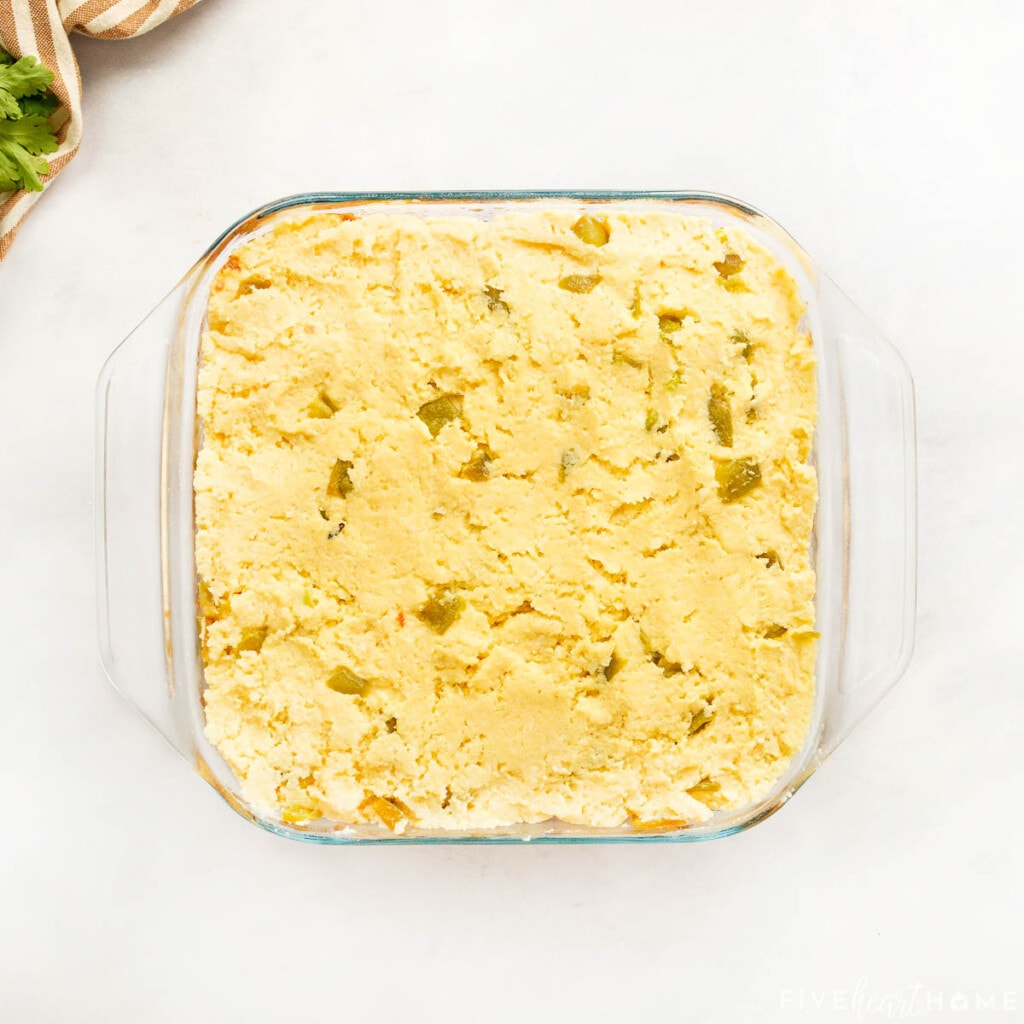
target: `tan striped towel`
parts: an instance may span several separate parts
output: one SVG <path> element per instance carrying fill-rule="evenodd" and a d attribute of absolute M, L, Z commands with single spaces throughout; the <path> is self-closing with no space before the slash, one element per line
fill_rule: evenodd
<path fill-rule="evenodd" d="M 75 155 L 80 145 L 82 122 L 81 80 L 69 39 L 70 33 L 76 31 L 98 38 L 119 39 L 140 35 L 195 4 L 199 0 L 0 0 L 0 46 L 14 56 L 35 55 L 54 72 L 54 80 L 51 89 L 61 103 L 67 119 L 57 133 L 59 149 L 49 156 L 50 174 L 42 180 L 47 188 Z M 43 192 L 0 193 L 0 261 L 6 256 L 21 222 Z"/>

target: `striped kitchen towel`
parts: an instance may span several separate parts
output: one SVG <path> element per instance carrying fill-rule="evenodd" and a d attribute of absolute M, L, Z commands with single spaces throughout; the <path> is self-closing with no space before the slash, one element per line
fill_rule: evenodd
<path fill-rule="evenodd" d="M 90 36 L 107 39 L 121 39 L 143 34 L 195 4 L 199 0 L 0 0 L 0 47 L 16 58 L 26 55 L 36 55 L 54 74 L 51 90 L 63 106 L 58 115 L 63 121 L 57 135 L 59 145 L 56 152 L 47 156 L 51 172 L 42 180 L 47 188 L 75 155 L 80 144 L 82 123 L 81 79 L 69 39 L 70 33 L 77 31 Z M 22 220 L 43 192 L 0 192 L 0 261 L 7 255 Z"/>

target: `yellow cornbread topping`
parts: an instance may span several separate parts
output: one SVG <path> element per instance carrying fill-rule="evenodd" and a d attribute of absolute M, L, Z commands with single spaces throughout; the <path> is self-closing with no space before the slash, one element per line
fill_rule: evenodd
<path fill-rule="evenodd" d="M 594 826 L 690 824 L 763 797 L 805 741 L 814 697 L 814 576 L 808 560 L 817 484 L 809 459 L 816 413 L 814 357 L 794 281 L 773 256 L 743 231 L 669 213 L 559 208 L 501 214 L 489 222 L 462 216 L 319 214 L 280 225 L 237 250 L 214 279 L 202 347 L 198 399 L 203 438 L 195 470 L 196 556 L 200 587 L 207 734 L 234 770 L 248 802 L 287 821 L 381 822 L 389 828 L 473 829 L 552 819 Z"/>

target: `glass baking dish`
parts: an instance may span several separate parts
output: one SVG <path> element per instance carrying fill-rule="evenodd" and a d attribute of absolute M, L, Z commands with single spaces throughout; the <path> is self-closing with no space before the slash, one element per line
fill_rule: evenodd
<path fill-rule="evenodd" d="M 905 671 L 913 648 L 916 576 L 916 508 L 914 395 L 910 373 L 901 356 L 779 225 L 747 204 L 720 195 L 692 192 L 556 192 L 315 193 L 292 196 L 263 206 L 230 227 L 108 359 L 98 381 L 96 512 L 100 656 L 112 682 L 240 815 L 279 835 L 321 843 L 630 842 L 695 841 L 731 834 L 759 822 L 783 805 Z M 720 811 L 703 824 L 658 830 L 584 828 L 555 821 L 475 832 L 430 831 L 413 827 L 397 836 L 380 825 L 292 824 L 262 814 L 245 802 L 234 774 L 204 735 L 203 673 L 198 634 L 193 508 L 193 469 L 198 442 L 196 395 L 199 349 L 209 287 L 217 271 L 236 248 L 282 221 L 314 211 L 376 212 L 487 217 L 516 208 L 554 207 L 659 209 L 703 217 L 715 225 L 739 225 L 776 255 L 793 275 L 807 306 L 803 327 L 811 333 L 817 357 L 819 419 L 812 458 L 819 478 L 819 499 L 810 555 L 817 575 L 816 614 L 819 642 L 814 713 L 805 743 L 771 791 L 757 803 L 737 811 Z"/>

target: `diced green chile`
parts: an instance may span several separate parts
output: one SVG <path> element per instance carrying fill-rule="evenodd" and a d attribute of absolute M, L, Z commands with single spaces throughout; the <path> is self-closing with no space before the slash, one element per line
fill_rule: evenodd
<path fill-rule="evenodd" d="M 642 361 L 629 353 L 618 350 L 614 350 L 612 356 L 612 363 L 627 365 L 635 369 L 642 369 L 647 365 Z"/>
<path fill-rule="evenodd" d="M 455 622 L 459 618 L 466 606 L 465 600 L 456 592 L 450 588 L 442 587 L 434 590 L 431 596 L 416 613 L 417 617 L 439 635 L 443 635 Z"/>
<path fill-rule="evenodd" d="M 662 671 L 663 675 L 668 676 L 674 675 L 682 673 L 682 666 L 678 663 L 669 661 L 663 653 L 655 651 L 651 658 L 652 662 Z"/>
<path fill-rule="evenodd" d="M 417 415 L 425 424 L 430 432 L 432 437 L 436 437 L 443 427 L 461 417 L 463 408 L 463 396 L 459 394 L 448 393 L 423 404 L 418 410 Z"/>
<path fill-rule="evenodd" d="M 670 676 L 682 673 L 682 666 L 678 663 L 672 662 L 668 660 L 664 653 L 654 647 L 649 637 L 641 630 L 640 635 L 641 643 L 651 662 L 660 669 L 665 676 Z"/>
<path fill-rule="evenodd" d="M 743 259 L 738 255 L 734 253 L 726 253 L 722 261 L 716 261 L 712 264 L 721 277 L 726 278 L 730 277 L 738 273 L 743 269 L 744 263 Z"/>
<path fill-rule="evenodd" d="M 762 483 L 760 465 L 753 458 L 742 458 L 733 461 L 717 464 L 715 472 L 719 496 L 723 502 L 729 503 L 740 499 Z"/>
<path fill-rule="evenodd" d="M 673 314 L 664 314 L 659 316 L 659 330 L 664 334 L 669 334 L 678 331 L 682 326 L 682 318 Z"/>
<path fill-rule="evenodd" d="M 200 580 L 198 587 L 198 602 L 200 611 L 203 617 L 216 618 L 220 613 L 220 604 L 215 597 L 205 581 Z"/>
<path fill-rule="evenodd" d="M 614 651 L 608 663 L 602 670 L 606 680 L 611 681 L 619 672 L 624 667 L 625 663 L 624 659 L 619 656 L 617 652 Z"/>
<path fill-rule="evenodd" d="M 269 628 L 265 626 L 243 628 L 241 639 L 237 648 L 239 652 L 244 651 L 260 652 L 263 645 L 269 632 Z"/>
<path fill-rule="evenodd" d="M 572 226 L 572 230 L 583 243 L 599 246 L 605 245 L 609 239 L 609 231 L 606 225 L 600 221 L 588 215 L 582 215 Z"/>
<path fill-rule="evenodd" d="M 330 418 L 338 409 L 338 407 L 326 392 L 322 390 L 308 408 L 308 415 L 312 418 Z"/>
<path fill-rule="evenodd" d="M 510 307 L 501 297 L 503 291 L 492 286 L 488 285 L 484 289 L 489 311 L 501 313 L 507 316 L 510 312 Z"/>
<path fill-rule="evenodd" d="M 715 382 L 711 386 L 708 404 L 708 414 L 712 429 L 719 443 L 725 447 L 732 447 L 733 441 L 733 427 L 730 402 L 728 394 L 724 386 Z"/>
<path fill-rule="evenodd" d="M 565 482 L 568 471 L 580 463 L 580 455 L 573 449 L 569 449 L 562 453 L 559 466 L 558 476 L 559 482 Z"/>
<path fill-rule="evenodd" d="M 743 357 L 747 362 L 751 361 L 753 354 L 753 345 L 745 332 L 737 330 L 731 337 L 731 341 L 741 346 L 740 350 Z"/>
<path fill-rule="evenodd" d="M 344 665 L 337 667 L 327 681 L 327 687 L 338 693 L 357 696 L 365 693 L 369 686 L 369 682 Z"/>
<path fill-rule="evenodd" d="M 721 789 L 720 785 L 709 778 L 703 778 L 694 786 L 687 790 L 688 794 L 699 801 L 704 802 L 710 799 L 717 797 Z"/>
<path fill-rule="evenodd" d="M 351 461 L 338 459 L 332 469 L 327 488 L 327 494 L 332 497 L 343 498 L 350 494 L 354 487 L 348 472 L 354 467 Z"/>
<path fill-rule="evenodd" d="M 484 445 L 479 445 L 475 452 L 462 467 L 459 473 L 461 478 L 476 482 L 484 482 L 490 478 L 490 465 L 494 457 L 492 452 Z"/>
<path fill-rule="evenodd" d="M 585 294 L 590 292 L 600 283 L 601 279 L 600 275 L 583 275 L 573 274 L 561 278 L 558 283 L 560 288 L 578 294 Z"/>
<path fill-rule="evenodd" d="M 702 706 L 692 715 L 688 731 L 688 735 L 692 736 L 697 734 L 707 727 L 711 723 L 713 716 L 711 710 L 707 707 Z"/>

